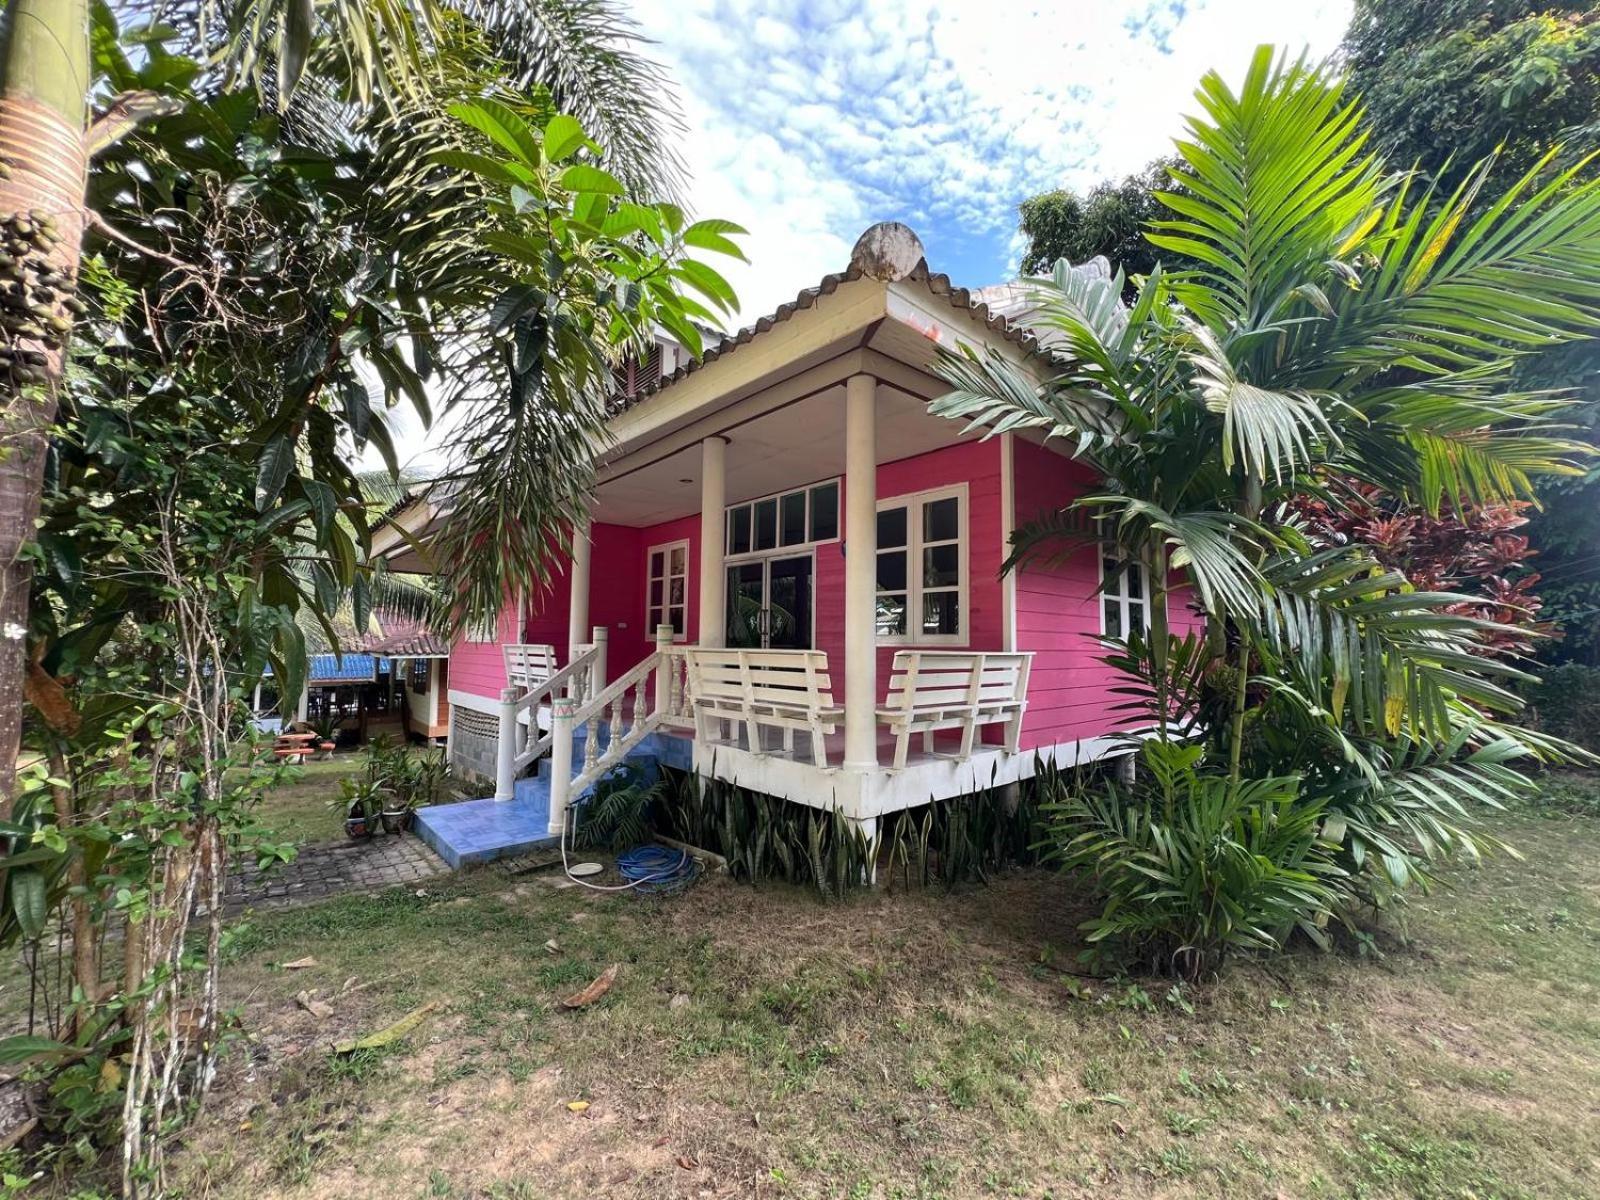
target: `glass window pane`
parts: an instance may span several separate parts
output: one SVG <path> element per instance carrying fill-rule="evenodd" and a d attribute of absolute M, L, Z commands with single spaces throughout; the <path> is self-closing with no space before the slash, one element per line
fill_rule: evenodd
<path fill-rule="evenodd" d="M 663 593 L 664 583 L 660 578 L 650 580 L 649 591 L 649 604 L 654 608 L 659 608 L 663 601 Z"/>
<path fill-rule="evenodd" d="M 959 594 L 953 591 L 924 594 L 923 601 L 922 633 L 926 635 L 955 635 L 959 633 Z"/>
<path fill-rule="evenodd" d="M 660 579 L 664 574 L 664 554 L 660 551 L 655 551 L 650 554 L 649 574 L 652 579 Z"/>
<path fill-rule="evenodd" d="M 959 546 L 955 544 L 931 547 L 923 552 L 923 584 L 930 587 L 958 585 L 959 581 Z"/>
<path fill-rule="evenodd" d="M 802 491 L 784 495 L 781 499 L 781 527 L 780 532 L 781 544 L 787 546 L 806 542 L 806 493 Z"/>
<path fill-rule="evenodd" d="M 1107 596 L 1103 601 L 1104 623 L 1105 636 L 1113 638 L 1119 638 L 1123 636 L 1120 611 L 1120 603 L 1115 597 Z"/>
<path fill-rule="evenodd" d="M 758 550 L 773 549 L 777 544 L 777 499 L 768 499 L 755 503 L 755 525 L 754 548 Z"/>
<path fill-rule="evenodd" d="M 729 510 L 730 525 L 729 554 L 747 553 L 751 548 L 751 509 L 747 504 Z"/>
<path fill-rule="evenodd" d="M 670 574 L 677 576 L 686 575 L 686 556 L 687 552 L 685 547 L 679 546 L 672 549 L 670 553 Z"/>
<path fill-rule="evenodd" d="M 877 588 L 882 591 L 904 591 L 907 585 L 906 552 L 902 550 L 878 554 L 877 566 Z"/>
<path fill-rule="evenodd" d="M 880 637 L 905 635 L 906 630 L 906 598 L 904 594 L 879 594 L 876 599 L 876 634 Z"/>
<path fill-rule="evenodd" d="M 675 605 L 682 605 L 685 601 L 685 595 L 686 581 L 684 577 L 675 577 L 670 581 L 669 598 L 669 603 Z"/>
<path fill-rule="evenodd" d="M 1143 596 L 1142 583 L 1142 571 L 1138 566 L 1131 565 L 1125 570 L 1126 592 L 1130 597 L 1139 598 Z"/>
<path fill-rule="evenodd" d="M 907 542 L 907 510 L 904 506 L 880 510 L 877 515 L 877 540 L 879 548 L 891 548 L 905 546 Z"/>
<path fill-rule="evenodd" d="M 838 537 L 838 510 L 839 490 L 836 481 L 811 488 L 810 538 L 814 541 L 821 541 Z"/>
<path fill-rule="evenodd" d="M 1137 630 L 1142 631 L 1148 628 L 1148 616 L 1146 603 L 1141 600 L 1129 601 L 1128 612 L 1130 624 Z"/>
<path fill-rule="evenodd" d="M 681 607 L 673 607 L 670 611 L 669 622 L 673 628 L 675 635 L 682 635 L 686 629 L 685 609 Z"/>
<path fill-rule="evenodd" d="M 923 505 L 923 541 L 928 542 L 951 540 L 959 538 L 959 500 L 954 497 L 929 502 Z"/>

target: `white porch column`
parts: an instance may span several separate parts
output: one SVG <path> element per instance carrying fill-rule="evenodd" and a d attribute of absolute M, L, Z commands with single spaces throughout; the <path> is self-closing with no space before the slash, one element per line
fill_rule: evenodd
<path fill-rule="evenodd" d="M 590 596 L 592 540 L 590 522 L 586 519 L 573 533 L 570 575 L 569 626 L 568 663 L 576 654 L 576 648 L 584 643 L 590 627 Z"/>
<path fill-rule="evenodd" d="M 877 767 L 875 710 L 876 700 L 876 444 L 875 378 L 857 374 L 846 382 L 845 521 L 845 665 L 844 716 L 845 740 L 843 760 L 844 767 L 873 768 Z"/>
<path fill-rule="evenodd" d="M 723 647 L 725 640 L 726 579 L 724 561 L 724 514 L 726 502 L 725 455 L 727 439 L 714 434 L 702 441 L 700 558 L 699 587 L 698 644 L 703 647 Z"/>

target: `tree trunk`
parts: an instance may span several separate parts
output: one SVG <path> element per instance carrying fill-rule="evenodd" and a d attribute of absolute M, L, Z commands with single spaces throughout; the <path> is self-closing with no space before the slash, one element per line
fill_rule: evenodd
<path fill-rule="evenodd" d="M 90 71 L 87 0 L 11 0 L 7 41 L 0 49 L 0 250 L 11 263 L 0 270 L 0 798 L 0 811 L 10 812 L 21 733 L 31 566 L 22 556 L 33 535 L 39 509 L 49 430 L 54 421 L 63 373 L 65 337 L 72 320 L 65 303 L 75 290 L 83 228 L 87 167 L 85 136 Z"/>
<path fill-rule="evenodd" d="M 1237 618 L 1234 623 L 1239 640 L 1237 671 L 1232 718 L 1230 722 L 1229 776 L 1231 789 L 1236 793 L 1241 784 L 1242 766 L 1242 749 L 1248 705 L 1248 688 L 1251 645 L 1246 622 Z M 1241 506 L 1243 515 L 1253 522 L 1259 518 L 1262 506 L 1262 481 L 1252 476 L 1247 476 L 1244 486 Z"/>

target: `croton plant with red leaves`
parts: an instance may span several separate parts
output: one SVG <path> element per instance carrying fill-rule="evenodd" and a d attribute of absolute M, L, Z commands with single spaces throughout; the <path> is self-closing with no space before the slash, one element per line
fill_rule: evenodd
<path fill-rule="evenodd" d="M 1528 524 L 1528 502 L 1447 507 L 1436 516 L 1409 505 L 1368 484 L 1341 479 L 1325 497 L 1302 497 L 1293 504 L 1313 541 L 1329 546 L 1357 543 L 1368 546 L 1384 567 L 1402 573 L 1418 591 L 1448 591 L 1479 598 L 1474 602 L 1449 605 L 1447 611 L 1490 620 L 1515 630 L 1485 635 L 1485 643 L 1504 653 L 1530 653 L 1535 635 L 1549 635 L 1552 628 L 1536 619 L 1542 602 L 1533 590 L 1541 576 L 1527 565 L 1536 552 L 1519 530 Z"/>

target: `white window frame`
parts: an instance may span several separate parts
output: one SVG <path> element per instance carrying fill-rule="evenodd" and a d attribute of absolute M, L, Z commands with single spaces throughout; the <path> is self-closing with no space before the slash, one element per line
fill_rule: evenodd
<path fill-rule="evenodd" d="M 725 505 L 723 522 L 724 561 L 739 562 L 766 557 L 802 554 L 818 546 L 840 541 L 843 529 L 843 483 L 841 475 L 819 479 L 805 485 Z M 812 491 L 829 484 L 835 485 L 835 534 L 829 538 L 813 540 L 810 536 L 813 523 Z M 806 539 L 785 545 L 781 543 L 782 525 L 782 498 L 796 493 L 804 495 L 806 502 L 805 528 Z M 768 549 L 755 549 L 755 506 L 767 500 L 776 501 L 779 543 Z M 751 514 L 751 549 L 735 553 L 732 548 L 732 511 L 747 507 Z"/>
<path fill-rule="evenodd" d="M 500 613 L 496 613 L 493 617 L 484 620 L 469 622 L 464 631 L 464 640 L 470 644 L 492 644 L 498 641 L 498 621 Z"/>
<path fill-rule="evenodd" d="M 895 508 L 907 508 L 906 579 L 906 634 L 877 635 L 876 644 L 890 646 L 942 646 L 967 647 L 971 632 L 971 612 L 969 600 L 969 561 L 971 534 L 971 519 L 967 484 L 954 485 L 878 499 L 876 513 Z M 957 533 L 958 561 L 958 581 L 954 588 L 943 586 L 930 589 L 935 592 L 954 591 L 957 596 L 958 628 L 955 634 L 924 634 L 919 632 L 922 617 L 924 588 L 921 568 L 924 545 L 922 530 L 921 509 L 925 504 L 951 498 L 958 501 Z M 949 544 L 939 540 L 934 546 Z M 874 582 L 877 571 L 875 553 Z"/>
<path fill-rule="evenodd" d="M 671 569 L 672 550 L 683 549 L 683 630 L 674 632 L 674 642 L 684 642 L 688 636 L 688 613 L 690 561 L 690 543 L 687 538 L 671 542 L 649 546 L 646 551 L 645 594 L 644 592 L 646 637 L 653 639 L 658 624 L 670 623 L 671 597 L 670 583 L 675 576 Z M 659 606 L 652 604 L 650 597 L 651 584 L 655 581 L 651 565 L 657 552 L 662 554 L 663 569 L 662 584 L 662 601 Z"/>
<path fill-rule="evenodd" d="M 1137 629 L 1142 635 L 1150 629 L 1152 599 L 1148 564 L 1138 559 L 1122 561 L 1115 590 L 1106 586 L 1108 562 L 1116 561 L 1108 544 L 1100 543 L 1098 547 L 1098 571 L 1100 585 L 1096 595 L 1101 637 L 1111 637 L 1106 620 L 1106 601 L 1116 601 L 1121 630 L 1117 637 L 1125 641 L 1133 627 L 1131 615 L 1133 609 L 1138 608 L 1142 613 L 1142 621 Z M 1128 585 L 1129 576 L 1136 571 L 1141 587 L 1141 595 L 1134 598 Z"/>

